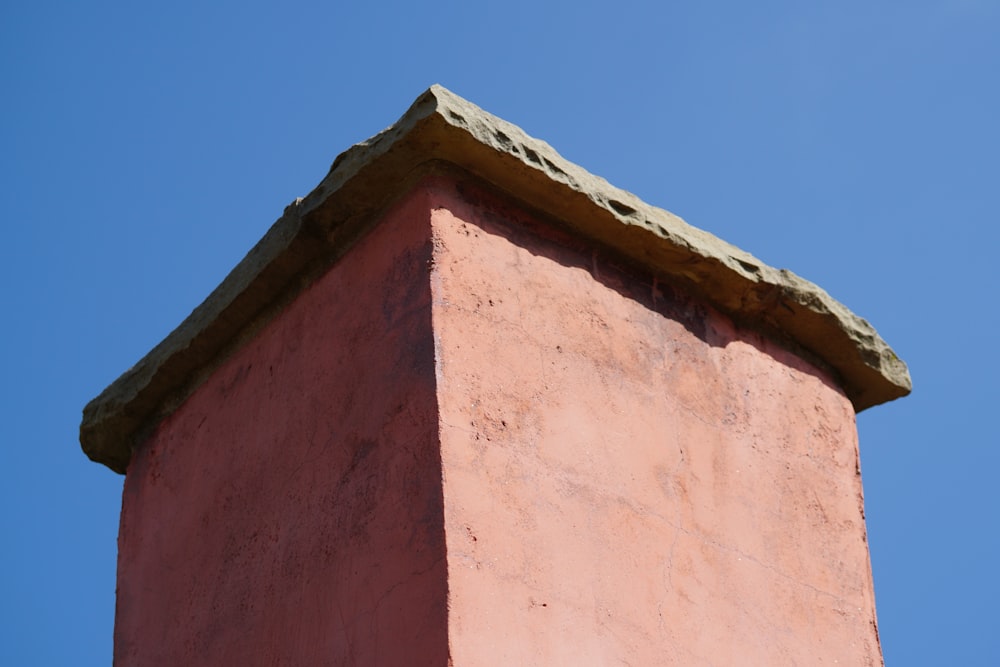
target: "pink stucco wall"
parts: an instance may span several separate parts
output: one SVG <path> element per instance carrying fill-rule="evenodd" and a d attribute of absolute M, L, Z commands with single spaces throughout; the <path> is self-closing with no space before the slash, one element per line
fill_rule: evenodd
<path fill-rule="evenodd" d="M 739 330 L 722 315 L 643 275 L 624 270 L 581 244 L 543 227 L 515 207 L 465 184 L 434 183 L 434 309 L 450 595 L 450 642 L 455 665 L 873 665 L 881 662 L 865 533 L 854 412 L 848 399 L 824 373 L 757 335 Z"/>
<path fill-rule="evenodd" d="M 825 373 L 697 302 L 534 219 L 515 203 L 456 176 L 427 179 L 389 210 L 374 231 L 214 372 L 135 452 L 126 477 L 121 529 L 115 657 L 117 665 L 578 665 L 879 664 L 853 408 Z"/>
<path fill-rule="evenodd" d="M 446 584 L 428 267 L 430 251 L 427 203 L 417 195 L 395 207 L 373 233 L 223 365 L 135 453 L 126 476 L 120 534 L 115 664 L 120 666 L 321 665 L 445 665 L 447 660 Z"/>

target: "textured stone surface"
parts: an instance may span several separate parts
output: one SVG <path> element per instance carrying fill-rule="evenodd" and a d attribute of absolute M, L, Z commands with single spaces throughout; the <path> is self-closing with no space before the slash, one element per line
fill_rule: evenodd
<path fill-rule="evenodd" d="M 810 356 L 830 368 L 857 411 L 902 396 L 911 390 L 907 368 L 864 319 L 859 318 L 817 286 L 786 271 L 771 268 L 750 255 L 617 188 L 560 157 L 551 147 L 436 85 L 422 95 L 393 127 L 339 155 L 322 183 L 304 199 L 291 204 L 269 232 L 200 307 L 166 339 L 85 408 L 80 441 L 89 457 L 123 473 L 134 445 L 156 421 L 168 414 L 246 335 L 246 331 L 266 321 L 276 302 L 287 302 L 325 267 L 344 254 L 375 221 L 382 209 L 427 174 L 457 170 L 474 175 L 511 195 L 560 225 L 702 299 L 743 326 L 754 328 Z"/>

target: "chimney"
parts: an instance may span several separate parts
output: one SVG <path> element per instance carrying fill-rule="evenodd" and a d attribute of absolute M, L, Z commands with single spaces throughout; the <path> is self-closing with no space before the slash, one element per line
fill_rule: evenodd
<path fill-rule="evenodd" d="M 116 665 L 427 665 L 881 665 L 864 516 L 855 413 L 910 392 L 908 369 L 869 325 L 808 280 L 775 268 L 564 160 L 548 145 L 435 85 L 391 128 L 341 154 L 316 190 L 292 204 L 226 280 L 169 336 L 86 407 L 80 434 L 86 454 L 125 476 L 120 532 L 114 652 Z"/>

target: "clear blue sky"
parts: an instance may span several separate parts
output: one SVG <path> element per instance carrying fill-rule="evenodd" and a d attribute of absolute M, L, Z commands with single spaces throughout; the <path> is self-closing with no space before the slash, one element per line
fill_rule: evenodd
<path fill-rule="evenodd" d="M 1000 665 L 997 468 L 997 255 L 1000 238 L 1000 0 L 607 2 L 376 3 L 242 2 L 4 2 L 0 12 L 0 200 L 2 204 L 2 442 L 3 593 L 0 599 L 0 665 L 109 665 L 111 660 L 117 527 L 122 478 L 87 460 L 76 443 L 81 408 L 178 324 L 228 272 L 290 202 L 316 185 L 337 153 L 392 123 L 421 91 L 436 81 L 548 142 L 569 159 L 776 265 L 812 279 L 873 324 L 912 368 L 914 395 L 859 416 L 868 524 L 882 642 L 888 665 Z"/>

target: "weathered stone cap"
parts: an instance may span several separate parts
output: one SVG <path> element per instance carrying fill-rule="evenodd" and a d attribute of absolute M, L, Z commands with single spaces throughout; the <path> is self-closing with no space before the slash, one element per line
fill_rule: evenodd
<path fill-rule="evenodd" d="M 820 288 L 790 272 L 769 267 L 751 255 L 618 188 L 561 157 L 553 148 L 441 87 L 434 86 L 420 96 L 396 125 L 338 155 L 325 179 L 307 197 L 292 203 L 265 236 L 192 314 L 147 355 L 84 408 L 80 440 L 88 457 L 124 473 L 134 444 L 196 386 L 198 382 L 274 304 L 302 287 L 317 268 L 339 258 L 375 220 L 385 205 L 430 171 L 457 168 L 487 181 L 561 224 L 702 298 L 743 325 L 753 327 L 805 351 L 832 369 L 857 411 L 906 395 L 912 389 L 908 370 L 867 321 L 856 316 Z"/>

